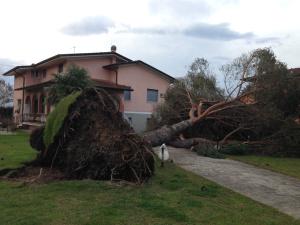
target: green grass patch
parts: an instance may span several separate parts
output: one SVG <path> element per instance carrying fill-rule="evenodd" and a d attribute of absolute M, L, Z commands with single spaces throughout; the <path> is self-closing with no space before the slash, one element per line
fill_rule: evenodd
<path fill-rule="evenodd" d="M 250 164 L 267 169 L 277 172 L 281 173 L 298 178 L 300 179 L 300 158 L 289 158 L 277 157 L 263 156 L 247 155 L 245 156 L 229 156 L 229 158 L 236 160 L 237 160 Z"/>
<path fill-rule="evenodd" d="M 58 132 L 63 124 L 64 120 L 68 113 L 69 108 L 72 103 L 74 103 L 77 98 L 81 93 L 82 92 L 78 91 L 65 97 L 56 105 L 55 109 L 51 112 L 47 118 L 47 121 L 45 126 L 44 137 L 43 137 L 46 148 L 47 147 L 53 142 L 55 136 Z"/>
<path fill-rule="evenodd" d="M 23 165 L 22 163 L 34 159 L 36 155 L 36 151 L 35 151 L 30 147 L 29 142 L 29 136 L 27 133 L 23 132 L 17 132 L 16 134 L 8 135 L 0 135 L 0 170 L 8 168 L 8 169 L 12 169 L 17 168 Z"/>
<path fill-rule="evenodd" d="M 284 224 L 293 225 L 300 225 L 300 222 L 271 208 L 256 202 L 207 180 L 179 168 L 171 163 L 166 163 L 164 168 L 159 167 L 159 163 L 156 163 L 156 175 L 146 184 L 141 186 L 118 186 L 109 182 L 88 180 L 72 181 L 59 181 L 46 184 L 34 184 L 26 187 L 19 182 L 0 181 L 0 211 L 1 225 L 25 225 L 49 224 L 54 225 L 70 224 L 79 225 L 83 224 L 108 225 L 136 225 L 144 224 L 167 225 L 187 224 L 220 225 L 280 225 Z M 27 146 L 26 134 L 23 140 L 17 139 L 20 146 Z M 19 150 L 9 156 L 13 158 L 18 157 Z M 0 143 L 10 145 L 4 139 L 0 139 Z M 27 158 L 23 157 L 24 161 L 31 159 L 32 155 L 28 154 Z"/>

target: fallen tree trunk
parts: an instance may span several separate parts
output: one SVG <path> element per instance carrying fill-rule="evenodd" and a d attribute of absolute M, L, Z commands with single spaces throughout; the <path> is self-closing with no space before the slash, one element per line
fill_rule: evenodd
<path fill-rule="evenodd" d="M 173 140 L 175 136 L 179 134 L 186 129 L 193 125 L 193 122 L 190 120 L 185 120 L 171 126 L 163 126 L 162 128 L 152 131 L 148 132 L 143 136 L 146 141 L 152 146 L 154 147 L 160 145 L 164 143 L 168 143 Z"/>
<path fill-rule="evenodd" d="M 197 105 L 193 105 L 190 110 L 189 115 L 189 119 L 185 120 L 169 126 L 163 126 L 163 127 L 153 131 L 146 132 L 143 137 L 148 143 L 154 147 L 162 144 L 171 142 L 176 136 L 181 133 L 188 128 L 193 126 L 194 124 L 198 123 L 206 118 L 224 110 L 244 106 L 244 104 L 239 101 L 244 95 L 243 95 L 229 101 L 222 101 L 215 104 L 211 106 L 204 110 L 202 107 L 203 103 L 201 102 Z"/>

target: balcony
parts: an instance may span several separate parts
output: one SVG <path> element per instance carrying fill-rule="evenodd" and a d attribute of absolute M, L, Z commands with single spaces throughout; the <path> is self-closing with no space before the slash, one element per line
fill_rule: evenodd
<path fill-rule="evenodd" d="M 24 114 L 23 115 L 23 122 L 32 122 L 45 123 L 46 121 L 46 117 L 47 115 L 43 113 L 26 113 Z"/>
<path fill-rule="evenodd" d="M 33 127 L 37 127 L 41 126 L 45 124 L 47 115 L 43 113 L 24 113 L 23 116 L 23 121 L 21 115 L 15 117 L 15 121 L 18 127 L 24 127 L 22 126 L 28 127 L 26 126 Z"/>

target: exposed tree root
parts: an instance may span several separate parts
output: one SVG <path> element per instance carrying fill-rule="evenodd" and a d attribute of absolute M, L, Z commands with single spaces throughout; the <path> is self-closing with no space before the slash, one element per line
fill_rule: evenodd
<path fill-rule="evenodd" d="M 131 182 L 141 183 L 148 179 L 154 172 L 154 159 L 151 147 L 139 136 L 135 133 L 127 122 L 123 119 L 122 115 L 118 110 L 118 105 L 116 100 L 104 90 L 88 89 L 83 92 L 69 108 L 68 114 L 55 137 L 54 142 L 47 147 L 43 143 L 43 135 L 46 130 L 40 129 L 32 133 L 31 140 L 31 146 L 41 151 L 33 164 L 34 165 L 58 169 L 63 172 L 66 178 L 75 179 L 83 179 L 87 178 L 91 179 L 112 180 L 123 180 Z"/>

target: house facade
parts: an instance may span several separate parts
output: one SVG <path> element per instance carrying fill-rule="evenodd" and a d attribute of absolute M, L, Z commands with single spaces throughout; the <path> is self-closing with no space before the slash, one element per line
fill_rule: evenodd
<path fill-rule="evenodd" d="M 35 64 L 24 66 L 18 66 L 4 73 L 3 76 L 14 76 L 14 119 L 18 126 L 39 126 L 46 122 L 47 116 L 54 107 L 47 100 L 49 92 L 49 87 L 53 84 L 54 74 L 65 72 L 70 65 L 76 65 L 86 69 L 95 86 L 103 88 L 115 95 L 119 95 L 121 108 L 120 109 L 133 128 L 138 132 L 145 130 L 147 121 L 150 117 L 155 107 L 158 103 L 163 101 L 164 94 L 169 86 L 174 80 L 174 78 L 163 72 L 140 60 L 134 61 L 116 52 L 116 47 L 113 45 L 110 52 L 90 53 L 64 54 L 60 54 L 44 60 Z"/>

